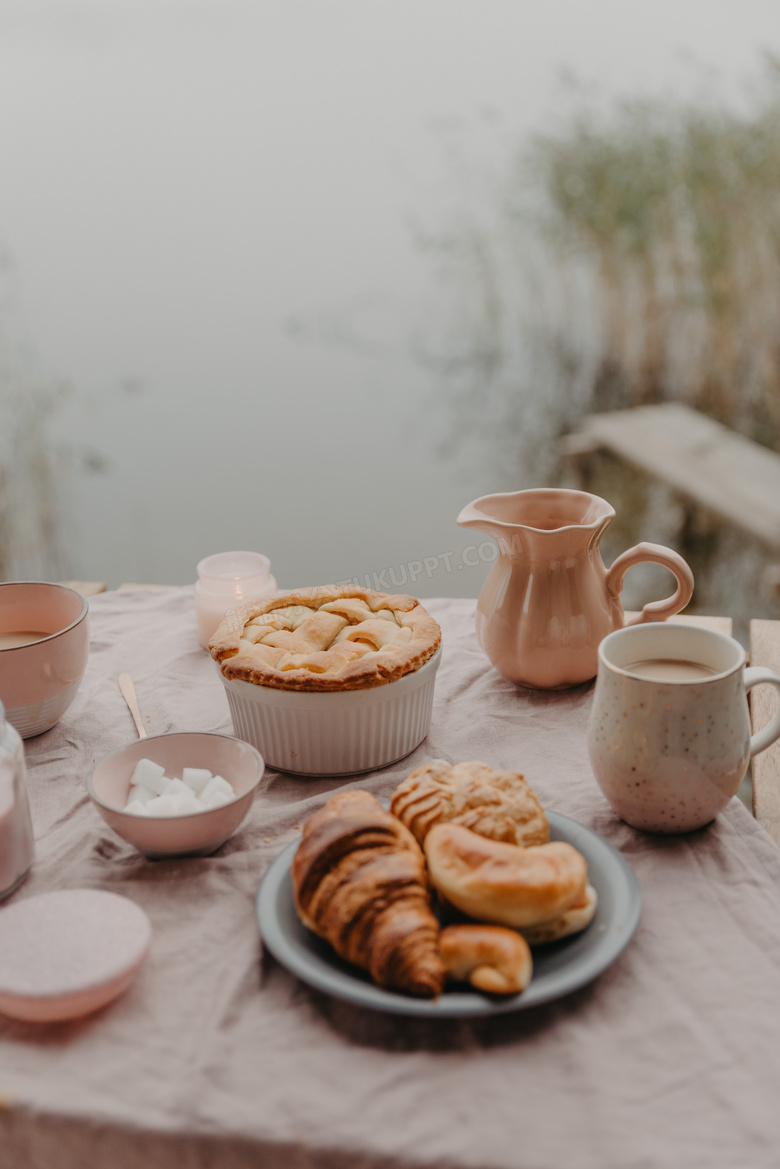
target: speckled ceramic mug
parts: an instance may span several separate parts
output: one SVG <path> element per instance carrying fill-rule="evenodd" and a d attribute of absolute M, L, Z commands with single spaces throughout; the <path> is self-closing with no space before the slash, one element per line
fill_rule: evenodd
<path fill-rule="evenodd" d="M 600 643 L 598 673 L 588 730 L 588 747 L 591 764 L 598 783 L 617 815 L 634 827 L 652 832 L 683 833 L 710 823 L 738 791 L 751 757 L 780 738 L 780 705 L 767 726 L 751 737 L 747 692 L 757 684 L 768 683 L 780 690 L 780 676 L 765 667 L 745 667 L 745 652 L 737 640 L 702 627 L 668 623 L 620 628 Z"/>

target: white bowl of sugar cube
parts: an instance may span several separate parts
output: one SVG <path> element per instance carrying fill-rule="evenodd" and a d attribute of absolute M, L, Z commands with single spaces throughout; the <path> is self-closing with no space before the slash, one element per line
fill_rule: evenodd
<path fill-rule="evenodd" d="M 247 814 L 264 771 L 264 761 L 258 751 L 249 744 L 231 736 L 204 732 L 177 732 L 140 739 L 102 759 L 87 782 L 89 795 L 105 821 L 116 833 L 152 860 L 183 856 L 205 856 L 217 850 L 240 826 Z"/>

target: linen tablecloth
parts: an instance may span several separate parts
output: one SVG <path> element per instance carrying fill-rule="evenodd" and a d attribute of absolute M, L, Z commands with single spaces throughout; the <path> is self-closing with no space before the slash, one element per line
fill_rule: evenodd
<path fill-rule="evenodd" d="M 150 733 L 191 729 L 232 732 L 225 694 L 210 657 L 197 644 L 191 589 L 136 590 L 101 595 L 91 600 L 91 656 L 79 696 L 57 727 L 25 744 L 38 859 L 11 903 L 52 888 L 91 887 L 119 891 L 146 909 L 155 931 L 150 957 L 126 996 L 84 1021 L 43 1026 L 0 1020 L 0 1168 L 5 1169 L 179 1169 L 369 1169 L 604 1169 L 776 1167 L 780 1150 L 780 852 L 736 798 L 711 827 L 681 838 L 644 836 L 615 819 L 590 773 L 584 743 L 592 686 L 556 694 L 519 690 L 493 671 L 474 639 L 474 602 L 453 599 L 424 602 L 443 627 L 444 647 L 429 735 L 411 757 L 389 768 L 345 781 L 386 798 L 412 767 L 437 756 L 452 761 L 475 759 L 524 772 L 546 807 L 577 819 L 614 843 L 634 867 L 643 891 L 643 916 L 636 938 L 614 965 L 591 985 L 545 1007 L 479 1020 L 413 1020 L 360 1009 L 309 989 L 262 951 L 254 914 L 254 898 L 266 866 L 343 780 L 304 779 L 268 771 L 247 820 L 236 836 L 209 858 L 149 863 L 108 829 L 87 797 L 85 779 L 100 757 L 134 738 L 134 727 L 115 680 L 120 671 L 132 673 Z"/>

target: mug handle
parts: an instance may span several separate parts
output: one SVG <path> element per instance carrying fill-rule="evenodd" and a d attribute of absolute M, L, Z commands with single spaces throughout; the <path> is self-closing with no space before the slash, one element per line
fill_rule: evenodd
<path fill-rule="evenodd" d="M 769 723 L 750 738 L 750 754 L 751 758 L 768 747 L 780 737 L 780 702 Z M 773 671 L 766 667 L 746 667 L 743 674 L 746 693 L 755 685 L 763 683 L 772 684 L 780 693 L 780 676 Z"/>
<path fill-rule="evenodd" d="M 638 615 L 625 623 L 633 625 L 654 621 L 661 621 L 680 612 L 690 602 L 694 587 L 693 573 L 687 563 L 677 552 L 663 546 L 647 542 L 643 542 L 617 556 L 606 575 L 607 590 L 612 598 L 617 598 L 621 590 L 625 574 L 630 567 L 643 562 L 657 562 L 669 569 L 677 579 L 677 590 L 671 597 L 646 604 Z"/>

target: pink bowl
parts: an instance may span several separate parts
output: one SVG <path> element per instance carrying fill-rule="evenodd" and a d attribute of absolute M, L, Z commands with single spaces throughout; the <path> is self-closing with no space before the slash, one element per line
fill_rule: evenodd
<path fill-rule="evenodd" d="M 6 717 L 24 739 L 48 730 L 59 720 L 73 701 L 86 668 L 89 650 L 88 605 L 83 596 L 68 586 L 45 582 L 0 582 L 0 701 L 4 703 Z M 2 648 L 3 635 L 32 630 L 46 635 L 43 639 L 12 648 Z"/>
<path fill-rule="evenodd" d="M 89 794 L 106 823 L 121 837 L 151 859 L 162 859 L 181 856 L 205 856 L 214 852 L 237 830 L 249 811 L 265 766 L 262 756 L 249 744 L 227 735 L 201 732 L 178 732 L 149 737 L 134 742 L 103 759 L 87 782 Z M 130 788 L 130 780 L 136 765 L 143 758 L 147 758 L 163 766 L 168 777 L 181 777 L 183 767 L 206 768 L 230 783 L 237 797 L 233 802 L 220 807 L 186 815 L 155 818 L 139 816 L 123 811 Z"/>
<path fill-rule="evenodd" d="M 151 925 L 145 912 L 130 899 L 107 891 L 92 889 L 54 890 L 22 900 L 0 910 L 0 1012 L 14 1018 L 39 1022 L 53 1022 L 79 1017 L 103 1007 L 126 990 L 145 960 L 151 942 Z"/>

